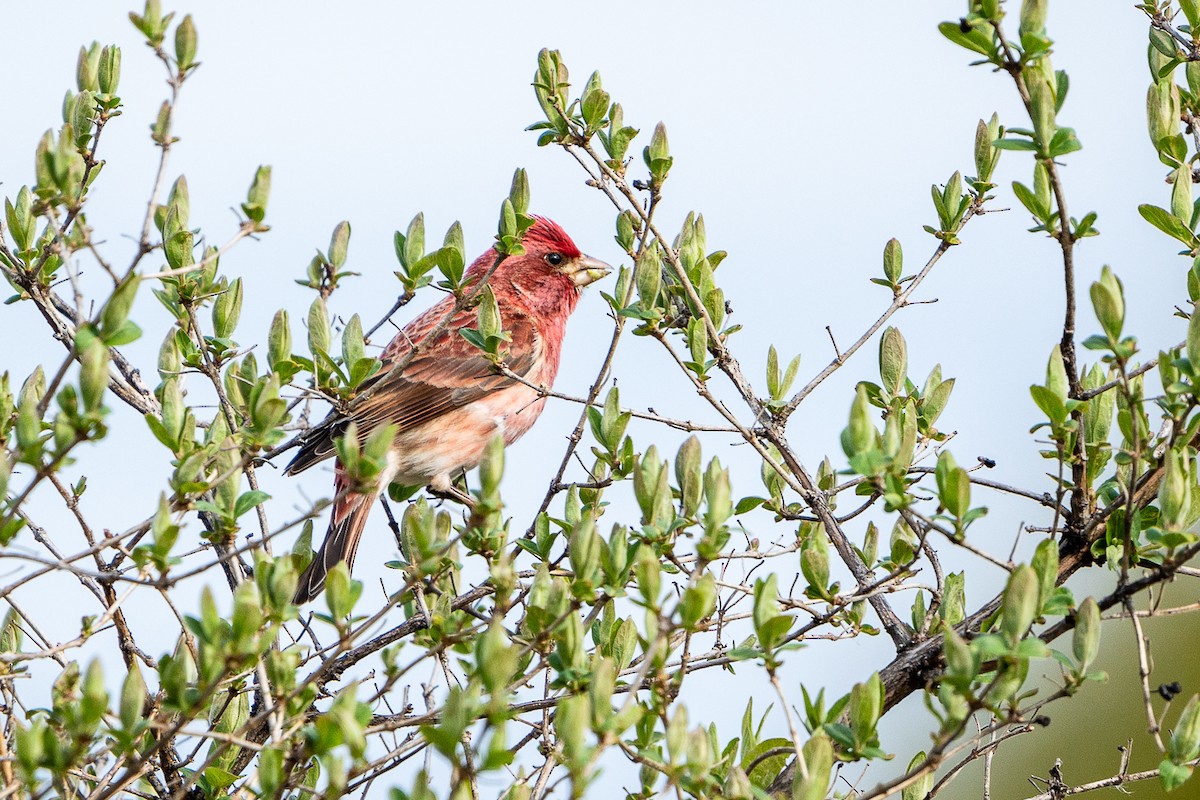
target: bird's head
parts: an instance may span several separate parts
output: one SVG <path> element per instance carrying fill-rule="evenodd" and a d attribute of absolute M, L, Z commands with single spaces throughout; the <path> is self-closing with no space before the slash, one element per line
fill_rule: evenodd
<path fill-rule="evenodd" d="M 611 271 L 611 267 L 599 260 L 582 253 L 562 228 L 551 220 L 537 216 L 521 242 L 525 252 L 518 256 L 507 256 L 496 269 L 490 284 L 503 309 L 505 303 L 513 303 L 540 317 L 565 319 L 576 307 L 582 288 L 602 278 Z M 467 275 L 476 278 L 486 274 L 495 262 L 495 251 L 489 251 L 473 263 Z"/>
<path fill-rule="evenodd" d="M 556 223 L 544 217 L 534 216 L 535 223 L 526 233 L 522 243 L 527 253 L 517 259 L 523 269 L 534 273 L 541 272 L 547 278 L 566 277 L 574 287 L 581 288 L 606 276 L 612 270 L 608 264 L 582 253 L 565 231 Z"/>

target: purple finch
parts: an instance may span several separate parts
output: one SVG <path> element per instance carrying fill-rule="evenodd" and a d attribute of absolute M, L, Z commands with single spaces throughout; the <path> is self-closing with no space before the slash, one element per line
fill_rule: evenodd
<path fill-rule="evenodd" d="M 382 368 L 343 413 L 336 411 L 300 438 L 300 450 L 284 471 L 291 476 L 335 455 L 335 442 L 354 422 L 360 442 L 385 425 L 394 425 L 396 431 L 381 474 L 373 487 L 354 486 L 340 462 L 335 469 L 335 500 L 329 529 L 318 553 L 300 577 L 295 603 L 308 602 L 322 590 L 328 571 L 343 560 L 350 568 L 374 500 L 393 482 L 411 486 L 426 485 L 441 493 L 451 492 L 453 476 L 480 463 L 488 441 L 500 434 L 509 445 L 528 431 L 543 410 L 545 400 L 533 386 L 551 386 L 558 370 L 566 322 L 577 304 L 582 288 L 609 273 L 608 265 L 581 253 L 561 227 L 539 216 L 523 238 L 525 254 L 504 258 L 488 281 L 499 308 L 502 326 L 511 336 L 504 359 L 509 374 L 504 374 L 461 333 L 477 324 L 476 310 L 455 310 L 456 298 L 449 295 L 406 325 L 381 352 Z M 496 254 L 490 249 L 471 264 L 464 277 L 468 285 L 479 280 L 495 265 Z M 412 360 L 396 374 L 389 368 L 415 350 Z M 433 331 L 450 315 L 449 323 L 438 332 Z"/>

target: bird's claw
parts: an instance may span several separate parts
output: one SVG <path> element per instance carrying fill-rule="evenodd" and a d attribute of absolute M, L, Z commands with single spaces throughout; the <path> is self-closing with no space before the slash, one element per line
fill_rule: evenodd
<path fill-rule="evenodd" d="M 427 489 L 430 495 L 443 500 L 452 500 L 468 507 L 469 509 L 474 510 L 477 501 L 474 497 L 454 486 L 450 486 L 445 488 L 438 488 L 431 485 Z"/>

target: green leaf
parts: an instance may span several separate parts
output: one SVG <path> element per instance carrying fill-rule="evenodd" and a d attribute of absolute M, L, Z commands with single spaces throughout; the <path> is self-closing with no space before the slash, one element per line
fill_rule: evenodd
<path fill-rule="evenodd" d="M 1160 230 L 1192 248 L 1196 247 L 1198 243 L 1196 235 L 1179 219 L 1164 209 L 1150 204 L 1142 204 L 1138 206 L 1138 211 L 1145 220 Z"/>
<path fill-rule="evenodd" d="M 1190 317 L 1187 332 L 1186 351 L 1190 362 L 1194 369 L 1200 369 L 1200 314 L 1194 311 Z"/>
<path fill-rule="evenodd" d="M 1037 151 L 1038 148 L 1036 143 L 1030 140 L 1022 139 L 1002 138 L 993 142 L 993 146 L 1002 150 Z"/>
<path fill-rule="evenodd" d="M 260 490 L 251 490 L 242 494 L 237 498 L 234 509 L 235 518 L 238 518 L 270 498 L 269 494 Z"/>
<path fill-rule="evenodd" d="M 943 22 L 938 25 L 938 30 L 948 39 L 955 44 L 979 54 L 991 57 L 993 50 L 993 46 L 991 34 L 991 25 L 986 24 L 974 26 L 964 31 L 962 25 L 957 22 Z"/>
<path fill-rule="evenodd" d="M 1174 764 L 1170 759 L 1165 759 L 1159 764 L 1160 780 L 1165 790 L 1169 792 L 1183 785 L 1191 776 L 1193 768 L 1189 766 L 1183 766 Z"/>

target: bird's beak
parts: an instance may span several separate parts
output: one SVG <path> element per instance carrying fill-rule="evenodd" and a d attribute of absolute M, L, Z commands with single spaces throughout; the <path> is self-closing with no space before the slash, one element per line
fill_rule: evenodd
<path fill-rule="evenodd" d="M 608 275 L 613 270 L 608 264 L 587 255 L 581 255 L 574 261 L 574 268 L 570 274 L 571 279 L 576 286 L 581 287 L 588 285 Z"/>

